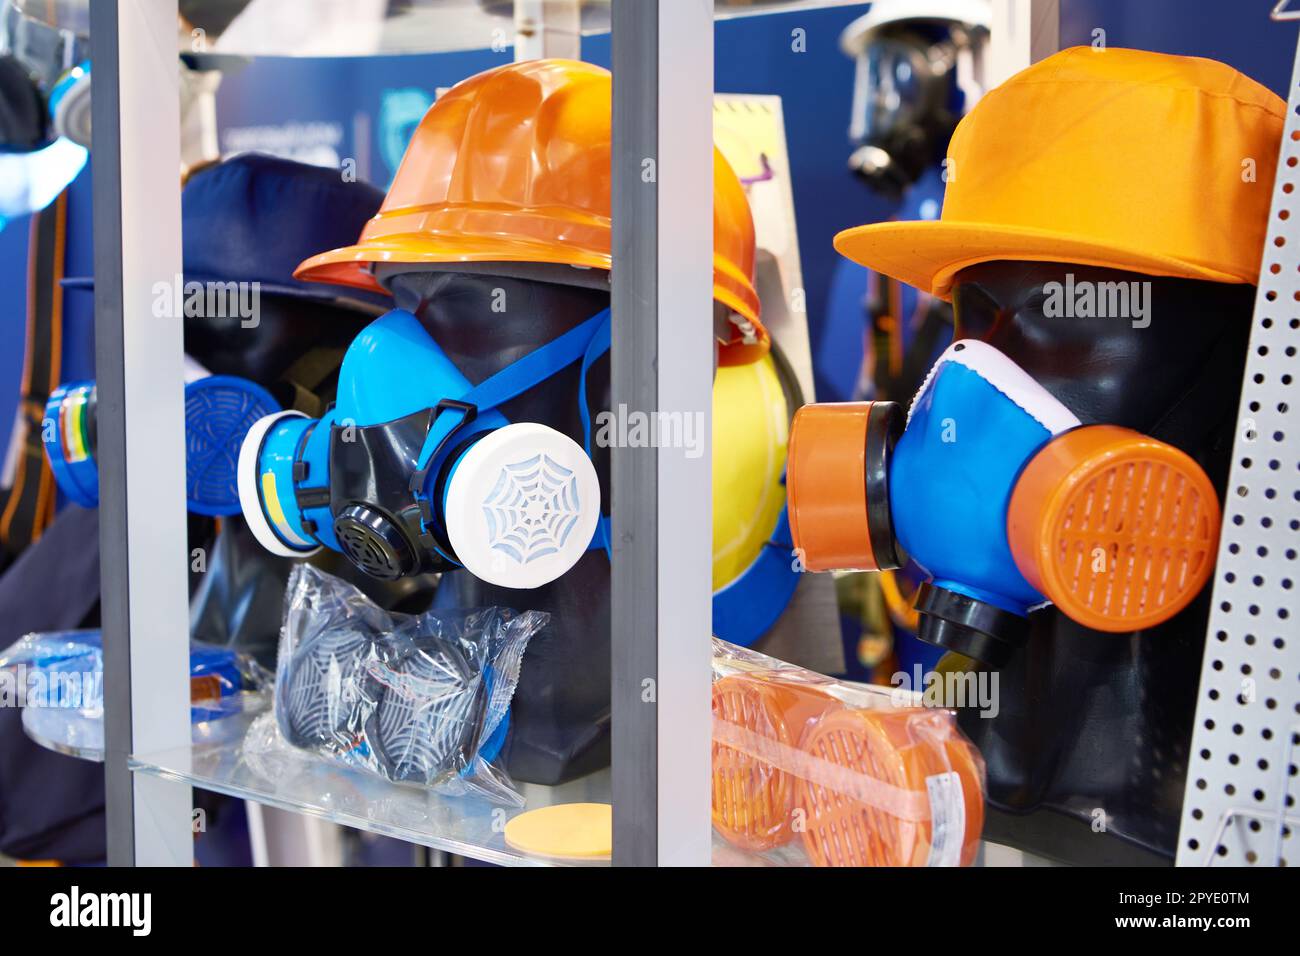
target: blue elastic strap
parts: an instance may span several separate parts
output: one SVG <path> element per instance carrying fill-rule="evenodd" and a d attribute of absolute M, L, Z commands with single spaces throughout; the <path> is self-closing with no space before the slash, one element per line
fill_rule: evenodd
<path fill-rule="evenodd" d="M 603 313 L 603 320 L 594 333 L 583 357 L 580 375 L 579 407 L 584 436 L 584 449 L 590 459 L 592 450 L 591 426 L 587 395 L 587 374 L 592 364 L 611 347 L 611 330 L 610 313 L 608 309 Z M 612 551 L 610 533 L 610 516 L 601 513 L 593 540 L 593 547 L 602 547 L 612 561 Z"/>
<path fill-rule="evenodd" d="M 555 339 L 541 346 L 497 372 L 455 399 L 481 411 L 495 408 L 534 387 L 575 362 L 583 359 L 583 377 L 580 387 L 584 432 L 589 433 L 585 397 L 585 373 L 591 362 L 609 346 L 609 323 L 610 309 L 606 309 Z M 454 408 L 444 408 L 432 422 L 417 460 L 417 472 L 428 472 L 433 464 L 433 455 L 445 439 L 465 420 L 467 412 Z M 605 348 L 592 352 L 593 342 L 604 328 Z M 424 488 L 413 488 L 412 492 L 417 502 L 425 499 Z M 429 531 L 422 520 L 422 530 Z M 591 443 L 587 434 L 588 451 Z"/>

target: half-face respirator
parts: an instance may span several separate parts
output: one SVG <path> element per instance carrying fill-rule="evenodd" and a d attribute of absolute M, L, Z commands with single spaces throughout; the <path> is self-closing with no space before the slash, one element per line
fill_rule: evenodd
<path fill-rule="evenodd" d="M 996 667 L 1027 639 L 1029 611 L 1049 602 L 1074 621 L 1099 631 L 1128 632 L 1151 627 L 1177 614 L 1199 593 L 1211 570 L 1221 520 L 1216 491 L 1199 465 L 1182 451 L 1134 431 L 1108 424 L 1086 425 L 1005 354 L 980 340 L 956 341 L 936 362 L 906 413 L 890 402 L 805 405 L 792 425 L 788 479 L 791 525 L 796 551 L 807 570 L 899 568 L 908 554 L 933 577 L 917 594 L 921 638 Z"/>
<path fill-rule="evenodd" d="M 62 136 L 85 148 L 90 147 L 90 81 L 89 42 L 85 34 L 67 26 L 44 22 L 38 15 L 30 15 L 16 0 L 0 0 L 0 108 L 0 152 L 22 152 L 40 150 Z"/>
<path fill-rule="evenodd" d="M 593 361 L 609 349 L 609 313 L 607 309 L 472 386 L 411 312 L 397 309 L 372 322 L 351 344 L 341 366 L 336 404 L 317 420 L 291 411 L 265 417 L 250 430 L 240 454 L 239 485 L 244 514 L 257 539 L 274 554 L 303 558 L 323 546 L 341 552 L 364 573 L 383 580 L 463 567 L 482 580 L 504 587 L 535 588 L 561 577 L 587 550 L 606 546 L 606 523 L 602 521 L 599 480 L 587 450 L 565 435 L 541 423 L 508 421 L 499 408 L 563 369 L 581 362 L 580 413 L 590 446 L 585 374 Z"/>
<path fill-rule="evenodd" d="M 185 387 L 186 467 L 186 501 L 189 512 L 213 517 L 230 516 L 241 512 L 236 479 L 236 465 L 244 436 L 255 422 L 280 409 L 280 403 L 260 384 L 237 376 L 211 375 L 191 362 L 186 369 L 190 378 Z M 94 380 L 60 384 L 47 399 L 42 426 L 43 447 L 57 486 L 68 499 L 82 507 L 93 508 L 99 505 L 97 390 Z"/>

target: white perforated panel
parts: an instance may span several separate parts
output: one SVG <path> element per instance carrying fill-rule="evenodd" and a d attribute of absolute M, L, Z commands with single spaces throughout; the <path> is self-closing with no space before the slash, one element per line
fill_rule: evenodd
<path fill-rule="evenodd" d="M 1178 865 L 1283 865 L 1300 863 L 1297 764 L 1300 760 L 1300 608 L 1296 588 L 1300 572 L 1300 419 L 1295 410 L 1300 401 L 1300 363 L 1296 358 L 1300 342 L 1300 53 L 1298 49 L 1253 323 L 1218 558 L 1177 856 Z"/>

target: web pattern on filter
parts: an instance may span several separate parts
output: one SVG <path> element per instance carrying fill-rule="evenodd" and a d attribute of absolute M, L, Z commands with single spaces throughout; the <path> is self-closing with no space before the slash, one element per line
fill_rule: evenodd
<path fill-rule="evenodd" d="M 580 504 L 577 478 L 574 472 L 542 453 L 525 460 L 504 466 L 482 506 L 489 527 L 490 547 L 522 564 L 559 552 L 565 545 L 580 517 Z"/>

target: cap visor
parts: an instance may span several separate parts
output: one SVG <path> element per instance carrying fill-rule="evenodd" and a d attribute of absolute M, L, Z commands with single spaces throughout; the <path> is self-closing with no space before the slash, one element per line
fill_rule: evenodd
<path fill-rule="evenodd" d="M 1172 257 L 1081 240 L 1065 234 L 1022 227 L 940 220 L 877 223 L 853 228 L 835 235 L 834 246 L 842 255 L 870 269 L 948 300 L 956 273 L 969 266 L 990 261 L 1042 261 L 1107 267 L 1156 276 L 1167 276 L 1220 282 L 1258 284 L 1258 275 L 1235 275 Z"/>

